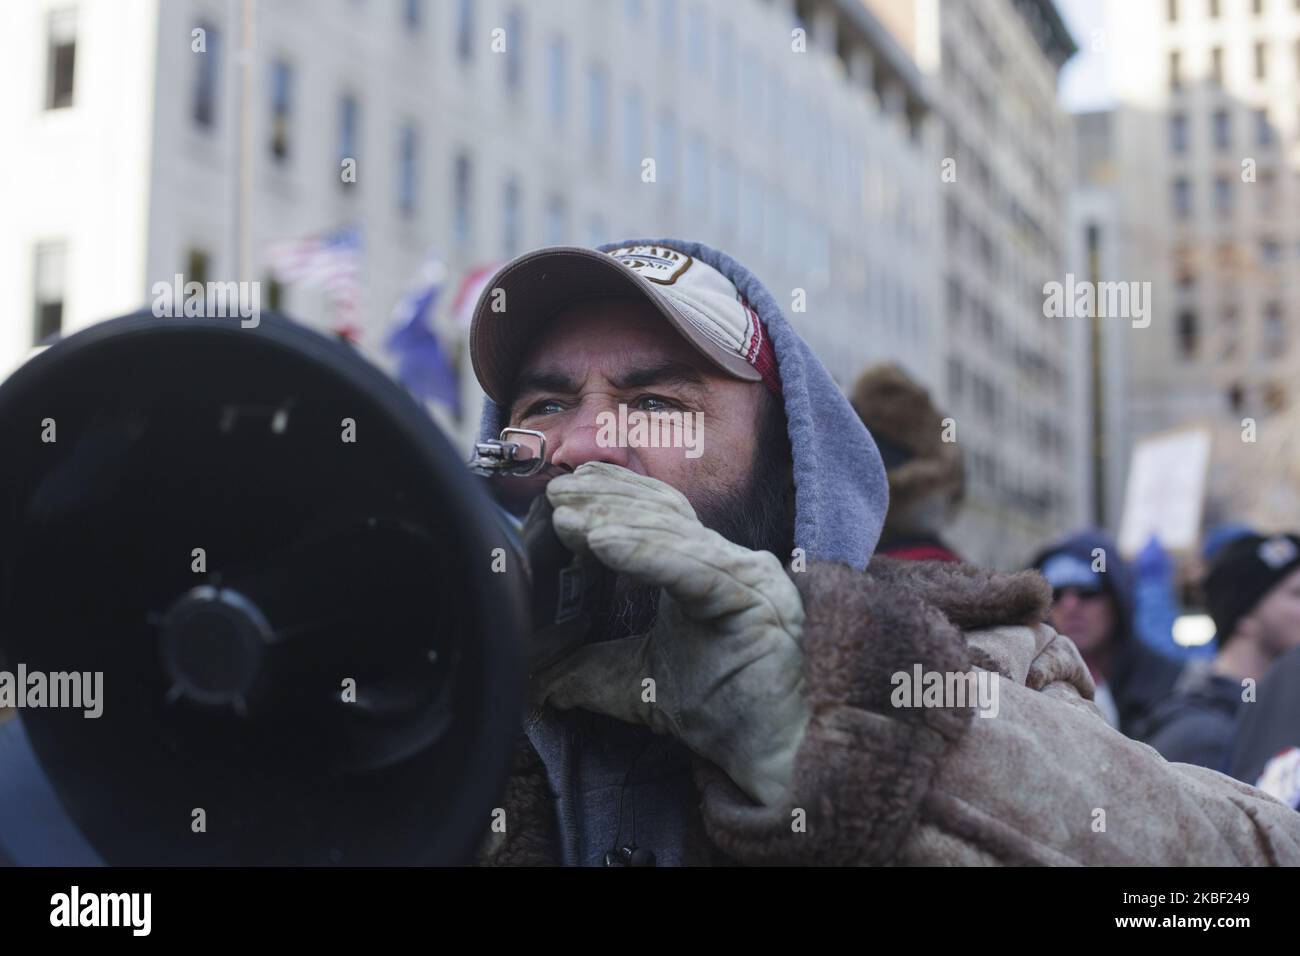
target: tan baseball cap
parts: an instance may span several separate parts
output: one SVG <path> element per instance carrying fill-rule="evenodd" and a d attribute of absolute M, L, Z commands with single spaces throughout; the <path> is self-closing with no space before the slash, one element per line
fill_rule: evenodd
<path fill-rule="evenodd" d="M 562 309 L 583 299 L 643 295 L 694 348 L 725 374 L 746 381 L 764 381 L 779 391 L 773 350 L 756 312 L 746 303 L 733 284 L 715 268 L 680 251 L 663 245 L 624 246 L 607 252 L 578 247 L 548 247 L 526 253 L 502 267 L 487 284 L 474 310 L 470 333 L 471 360 L 477 378 L 485 393 L 497 403 L 507 403 L 517 371 L 536 333 Z"/>

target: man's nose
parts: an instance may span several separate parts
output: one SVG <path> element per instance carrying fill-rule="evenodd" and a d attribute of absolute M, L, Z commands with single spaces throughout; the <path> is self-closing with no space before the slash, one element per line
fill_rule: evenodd
<path fill-rule="evenodd" d="M 570 425 L 561 429 L 559 434 L 552 437 L 555 443 L 550 462 L 571 471 L 585 463 L 595 461 L 608 463 L 629 468 L 630 456 L 625 443 L 619 442 L 616 416 L 611 425 L 601 428 L 599 419 Z"/>

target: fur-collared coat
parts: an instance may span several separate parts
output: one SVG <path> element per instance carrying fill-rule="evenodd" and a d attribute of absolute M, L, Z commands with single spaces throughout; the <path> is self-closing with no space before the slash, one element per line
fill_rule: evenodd
<path fill-rule="evenodd" d="M 814 564 L 793 575 L 805 605 L 804 668 L 812 719 L 796 759 L 791 792 L 783 805 L 755 806 L 719 769 L 697 758 L 695 778 L 699 801 L 687 858 L 716 864 L 913 864 L 1300 865 L 1300 814 L 1253 788 L 1206 768 L 1165 762 L 1156 751 L 1111 729 L 1092 703 L 1094 684 L 1074 644 L 1042 623 L 1051 595 L 1037 573 L 1002 574 L 963 565 L 876 559 L 864 574 L 836 564 Z M 559 859 L 556 815 L 541 762 L 523 737 L 504 801 L 508 829 L 486 840 L 478 862 L 499 865 L 555 865 Z M 894 707 L 895 673 L 912 673 L 918 663 L 925 672 L 990 671 L 1000 676 L 997 716 L 977 716 L 972 707 Z"/>

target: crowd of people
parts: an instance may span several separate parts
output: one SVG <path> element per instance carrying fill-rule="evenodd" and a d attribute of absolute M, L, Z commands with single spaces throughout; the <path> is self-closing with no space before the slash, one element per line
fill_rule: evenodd
<path fill-rule="evenodd" d="M 1108 723 L 1130 738 L 1146 743 L 1167 759 L 1231 774 L 1300 809 L 1300 535 L 1262 534 L 1242 525 L 1225 524 L 1208 532 L 1203 556 L 1208 568 L 1198 590 L 1215 627 L 1214 655 L 1205 659 L 1175 656 L 1172 633 L 1160 635 L 1172 653 L 1164 653 L 1138 637 L 1134 596 L 1134 573 L 1111 537 L 1099 530 L 1081 530 L 1049 545 L 1029 562 L 1053 589 L 1048 622 L 1076 645 L 1096 686 L 1093 701 Z M 942 443 L 943 419 L 926 390 L 895 365 L 885 364 L 863 372 L 853 394 L 853 404 L 880 447 L 888 470 L 892 501 L 878 552 L 916 560 L 962 560 L 942 539 L 943 529 L 954 517 L 961 500 L 961 457 L 956 443 Z"/>

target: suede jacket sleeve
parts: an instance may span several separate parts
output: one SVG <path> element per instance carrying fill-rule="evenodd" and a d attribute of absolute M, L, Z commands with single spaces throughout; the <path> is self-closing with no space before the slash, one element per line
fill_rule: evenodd
<path fill-rule="evenodd" d="M 1036 573 L 1003 574 L 965 566 L 875 560 L 866 573 L 825 563 L 793 575 L 805 603 L 804 653 L 812 721 L 798 752 L 791 792 L 780 807 L 756 807 L 717 769 L 701 763 L 697 768 L 706 832 L 723 853 L 740 863 L 797 864 L 1300 865 L 1300 815 L 1263 793 L 1212 770 L 1166 762 L 1156 751 L 1109 728 L 1092 702 L 1094 685 L 1074 644 L 1041 623 L 1050 595 Z M 983 716 L 948 699 L 936 706 L 895 706 L 893 674 L 913 674 L 985 672 L 998 681 L 996 712 Z"/>

